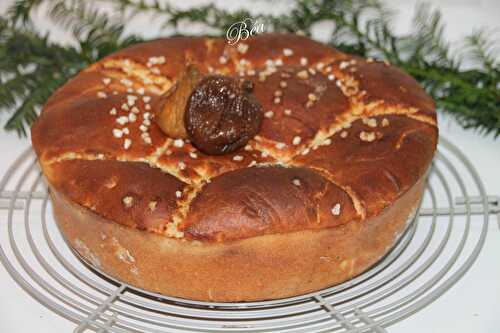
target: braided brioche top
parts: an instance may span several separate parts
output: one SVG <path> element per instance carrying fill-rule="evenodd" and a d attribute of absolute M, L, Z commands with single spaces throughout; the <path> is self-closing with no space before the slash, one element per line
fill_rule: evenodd
<path fill-rule="evenodd" d="M 436 116 L 433 101 L 411 77 L 387 63 L 352 56 L 298 35 L 261 34 L 231 47 L 224 39 L 201 38 L 168 38 L 136 45 L 107 57 L 79 73 L 50 98 L 32 129 L 32 141 L 43 170 L 51 186 L 75 202 L 116 223 L 176 238 L 205 241 L 227 241 L 269 234 L 335 227 L 347 223 L 368 223 L 367 219 L 378 214 L 422 178 L 433 157 L 437 140 Z M 202 72 L 241 76 L 254 83 L 254 94 L 263 107 L 264 117 L 260 133 L 241 150 L 221 156 L 204 155 L 186 140 L 168 138 L 153 120 L 159 98 L 174 85 L 187 63 L 194 63 Z"/>

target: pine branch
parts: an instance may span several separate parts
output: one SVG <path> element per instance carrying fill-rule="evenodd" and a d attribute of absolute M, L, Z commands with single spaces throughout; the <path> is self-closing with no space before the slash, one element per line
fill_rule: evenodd
<path fill-rule="evenodd" d="M 288 32 L 299 32 L 310 36 L 315 23 L 322 20 L 333 21 L 335 27 L 330 37 L 329 44 L 349 53 L 385 59 L 402 68 L 415 77 L 436 100 L 438 109 L 452 115 L 466 128 L 474 128 L 483 133 L 492 133 L 496 136 L 500 135 L 500 66 L 496 48 L 499 44 L 486 37 L 487 31 L 478 30 L 464 39 L 464 51 L 458 55 L 451 52 L 448 44 L 443 37 L 444 26 L 439 11 L 432 11 L 428 4 L 417 7 L 412 25 L 415 29 L 406 35 L 395 35 L 391 26 L 393 15 L 379 0 L 296 0 L 292 11 L 286 15 L 261 15 L 256 17 L 244 10 L 228 11 L 211 4 L 185 10 L 181 10 L 164 1 L 126 0 L 102 0 L 115 7 L 113 16 L 103 14 L 94 9 L 92 1 L 66 0 L 19 0 L 10 8 L 8 18 L 0 20 L 0 109 L 7 111 L 15 107 L 14 114 L 7 124 L 6 129 L 15 129 L 21 134 L 25 133 L 25 127 L 35 119 L 37 110 L 57 87 L 82 68 L 108 54 L 140 40 L 136 37 L 125 37 L 123 24 L 142 12 L 163 18 L 162 28 L 173 28 L 176 33 L 183 33 L 181 23 L 193 23 L 205 25 L 212 35 L 223 36 L 230 25 L 251 16 L 264 23 L 267 31 Z M 72 31 L 78 42 L 78 47 L 64 47 L 50 43 L 47 38 L 34 33 L 30 19 L 30 13 L 43 3 L 48 6 L 48 12 L 53 21 L 60 26 Z M 474 67 L 464 70 L 461 64 L 464 59 L 473 62 Z M 57 79 L 50 78 L 55 74 Z"/>
<path fill-rule="evenodd" d="M 498 69 L 500 64 L 499 57 L 499 45 L 488 39 L 486 35 L 496 33 L 493 31 L 489 31 L 485 29 L 481 29 L 474 32 L 470 35 L 466 37 L 465 42 L 465 47 L 468 48 L 469 60 L 475 61 L 479 66 L 484 68 L 494 74 L 498 74 Z"/>
<path fill-rule="evenodd" d="M 6 19 L 0 17 L 0 111 L 14 111 L 4 127 L 7 131 L 14 130 L 21 136 L 26 136 L 27 130 L 36 118 L 41 107 L 54 91 L 82 69 L 109 54 L 139 41 L 137 37 L 131 36 L 124 38 L 122 25 L 109 22 L 107 18 L 84 6 L 76 5 L 69 9 L 62 5 L 63 1 L 52 1 L 53 6 L 51 12 L 54 16 L 72 13 L 76 16 L 63 18 L 59 23 L 73 29 L 73 35 L 77 42 L 77 46 L 60 46 L 49 41 L 47 36 L 42 36 L 36 32 L 29 20 L 29 14 L 23 10 L 31 11 L 41 4 L 42 0 L 20 0 L 9 10 L 10 16 Z"/>
<path fill-rule="evenodd" d="M 16 0 L 13 5 L 9 8 L 7 12 L 7 16 L 9 19 L 11 24 L 14 25 L 18 23 L 27 24 L 30 20 L 30 14 L 38 7 L 39 7 L 44 0 Z"/>

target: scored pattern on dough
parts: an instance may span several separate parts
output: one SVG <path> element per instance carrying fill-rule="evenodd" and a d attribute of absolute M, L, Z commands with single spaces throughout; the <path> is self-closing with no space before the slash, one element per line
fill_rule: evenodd
<path fill-rule="evenodd" d="M 129 59 L 123 58 L 121 59 L 110 59 L 103 62 L 95 64 L 86 70 L 88 72 L 93 71 L 97 71 L 109 78 L 118 80 L 128 88 L 135 89 L 144 88 L 144 90 L 153 94 L 160 95 L 164 93 L 170 89 L 173 83 L 172 80 L 158 72 L 154 73 L 152 69 L 136 61 Z M 124 86 L 117 85 L 118 89 Z"/>
<path fill-rule="evenodd" d="M 315 171 L 321 175 L 331 183 L 343 190 L 350 198 L 357 213 L 361 217 L 362 221 L 366 216 L 366 210 L 361 200 L 358 195 L 351 187 L 340 184 L 336 181 L 329 171 L 322 168 L 303 165 L 296 165 L 299 167 L 308 168 Z"/>
<path fill-rule="evenodd" d="M 308 64 L 308 68 L 330 78 L 334 76 L 338 86 L 350 102 L 348 109 L 335 120 L 326 130 L 318 130 L 310 141 L 297 144 L 293 150 L 269 149 L 269 146 L 277 147 L 280 143 L 271 139 L 258 136 L 250 141 L 248 146 L 253 151 L 267 157 L 267 161 L 255 161 L 230 167 L 225 172 L 210 174 L 197 171 L 196 168 L 191 168 L 197 177 L 188 177 L 182 174 L 177 166 L 160 162 L 160 158 L 173 146 L 174 140 L 168 138 L 151 153 L 138 157 L 123 150 L 115 156 L 99 153 L 94 154 L 67 152 L 43 162 L 49 165 L 53 163 L 74 160 L 114 160 L 124 162 L 143 162 L 176 178 L 187 185 L 182 196 L 177 202 L 177 208 L 170 221 L 161 232 L 168 237 L 183 238 L 183 233 L 177 228 L 186 216 L 192 202 L 211 179 L 226 172 L 246 167 L 258 167 L 275 166 L 308 168 L 321 175 L 331 183 L 341 189 L 349 196 L 358 215 L 365 220 L 366 211 L 362 201 L 353 189 L 337 182 L 327 169 L 295 163 L 294 159 L 329 142 L 334 135 L 351 127 L 354 122 L 372 117 L 387 115 L 400 115 L 436 127 L 436 122 L 432 117 L 420 113 L 418 108 L 399 105 L 385 105 L 383 100 L 366 103 L 361 99 L 367 92 L 359 90 L 359 83 L 350 73 L 358 60 L 350 59 L 346 54 L 340 54 L 339 57 L 327 57 L 320 61 Z M 175 83 L 177 77 L 167 77 L 149 62 L 144 64 L 125 57 L 105 59 L 87 68 L 84 72 L 96 72 L 103 76 L 103 80 L 113 79 L 112 83 L 106 82 L 106 89 L 122 92 L 135 93 L 140 90 L 140 95 L 148 94 L 158 96 L 169 90 Z M 233 65 L 240 76 L 252 75 L 256 72 L 272 71 L 267 67 L 254 67 L 252 62 L 243 62 L 239 53 L 232 50 L 228 51 L 227 46 L 221 55 L 227 63 Z M 213 50 L 212 39 L 206 39 L 205 46 L 210 54 Z M 210 72 L 227 74 L 227 70 L 209 68 Z M 282 57 L 271 60 L 272 66 L 283 61 Z M 333 66 L 332 63 L 341 61 L 339 66 Z M 402 133 L 401 142 L 407 133 Z M 96 92 L 103 87 L 95 87 Z M 92 87 L 85 91 L 93 91 Z"/>
<path fill-rule="evenodd" d="M 338 117 L 339 121 L 331 125 L 329 131 L 318 131 L 313 140 L 307 145 L 298 151 L 292 158 L 303 153 L 304 151 L 316 148 L 324 144 L 324 142 L 332 137 L 336 134 L 345 129 L 348 129 L 356 121 L 377 116 L 390 115 L 402 115 L 431 125 L 436 126 L 436 122 L 428 116 L 414 116 L 413 114 L 418 112 L 418 109 L 414 108 L 407 108 L 403 107 L 399 108 L 391 107 L 375 107 L 373 108 L 367 108 L 367 112 L 360 113 L 356 114 L 347 112 L 347 113 Z M 355 105 L 353 109 L 360 109 L 360 105 Z"/>

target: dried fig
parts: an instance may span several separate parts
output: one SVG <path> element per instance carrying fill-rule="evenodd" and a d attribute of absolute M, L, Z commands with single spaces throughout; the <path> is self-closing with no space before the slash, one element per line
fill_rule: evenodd
<path fill-rule="evenodd" d="M 206 153 L 215 155 L 228 153 L 236 150 L 243 146 L 260 131 L 262 119 L 261 106 L 252 94 L 253 86 L 251 82 L 221 75 L 212 75 L 204 78 L 199 82 L 189 98 L 184 116 L 184 120 L 188 136 L 191 141 L 197 148 Z"/>
<path fill-rule="evenodd" d="M 172 138 L 187 138 L 187 134 L 184 122 L 184 115 L 188 99 L 195 87 L 202 78 L 202 75 L 194 65 L 189 65 L 176 84 L 168 91 L 166 96 L 160 100 L 160 112 L 154 117 L 157 123 L 165 134 Z"/>
<path fill-rule="evenodd" d="M 254 136 L 259 132 L 262 120 L 261 106 L 252 94 L 253 84 L 249 81 L 221 75 L 214 75 L 202 76 L 194 65 L 189 65 L 176 84 L 160 102 L 159 111 L 155 118 L 162 131 L 172 138 L 189 138 L 198 149 L 206 153 L 215 155 L 228 153 L 236 150 L 243 146 Z"/>

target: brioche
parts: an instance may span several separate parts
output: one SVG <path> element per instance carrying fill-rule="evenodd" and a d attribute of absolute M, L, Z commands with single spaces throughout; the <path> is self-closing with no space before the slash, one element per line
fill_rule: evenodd
<path fill-rule="evenodd" d="M 115 53 L 86 68 L 53 94 L 32 128 L 32 141 L 42 170 L 50 186 L 55 218 L 68 243 L 91 264 L 109 275 L 136 287 L 167 295 L 197 300 L 226 302 L 274 299 L 303 294 L 343 282 L 365 271 L 390 250 L 418 207 L 425 185 L 425 175 L 435 152 L 438 134 L 434 103 L 413 78 L 388 63 L 349 55 L 305 37 L 291 34 L 260 34 L 231 46 L 223 39 L 199 37 L 175 37 L 138 44 Z M 161 98 L 174 86 L 188 63 L 195 64 L 202 73 L 241 77 L 253 83 L 253 94 L 263 108 L 261 131 L 241 149 L 223 155 L 208 155 L 198 150 L 189 140 L 167 136 L 155 122 Z"/>

